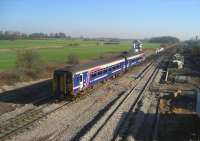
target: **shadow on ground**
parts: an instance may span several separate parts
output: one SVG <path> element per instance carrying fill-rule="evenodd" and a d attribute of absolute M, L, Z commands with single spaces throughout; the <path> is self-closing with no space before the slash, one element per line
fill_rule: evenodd
<path fill-rule="evenodd" d="M 27 104 L 34 103 L 34 101 L 42 97 L 46 97 L 47 96 L 52 95 L 52 86 L 51 81 L 53 80 L 48 80 L 41 82 L 28 86 L 27 86 L 13 90 L 4 92 L 0 94 L 0 102 L 8 103 L 19 104 Z"/>
<path fill-rule="evenodd" d="M 168 141 L 180 141 L 199 140 L 200 138 L 200 121 L 196 114 L 177 114 L 173 113 L 169 114 L 170 113 L 164 114 L 160 114 L 160 116 L 157 128 L 156 127 L 156 115 L 154 114 L 144 114 L 142 111 L 138 113 L 134 113 L 128 114 L 132 117 L 126 129 L 127 130 L 119 130 L 123 125 L 124 117 L 126 117 L 127 113 L 124 113 L 123 116 L 124 116 L 120 122 L 121 124 L 118 125 L 115 131 L 115 135 L 117 135 L 123 139 L 121 140 L 128 140 L 131 138 L 137 140 L 147 140 Z M 135 119 L 136 115 L 138 118 L 138 114 L 139 114 L 140 119 Z M 139 121 L 136 123 L 134 122 Z"/>
<path fill-rule="evenodd" d="M 148 140 L 167 141 L 184 141 L 195 140 L 195 141 L 200 139 L 200 120 L 197 116 L 196 114 L 178 114 L 172 113 L 160 114 L 159 122 L 156 121 L 157 115 L 155 114 L 150 113 L 144 114 L 143 112 L 139 111 L 137 112 L 127 113 L 123 113 L 117 126 L 114 130 L 114 136 L 112 139 L 113 141 L 117 137 L 121 139 L 122 140 L 137 140 L 144 141 Z M 90 122 L 84 126 L 72 140 L 72 141 L 79 140 L 92 128 L 94 124 L 96 124 L 99 118 L 103 115 L 103 111 L 102 111 Z M 95 133 L 91 140 L 95 140 L 95 138 L 100 131 L 103 127 L 102 125 L 99 130 Z M 159 123 L 157 127 L 155 123 L 158 123 Z M 130 119 L 126 117 L 131 117 Z M 103 124 L 106 124 L 107 120 L 106 122 Z"/>

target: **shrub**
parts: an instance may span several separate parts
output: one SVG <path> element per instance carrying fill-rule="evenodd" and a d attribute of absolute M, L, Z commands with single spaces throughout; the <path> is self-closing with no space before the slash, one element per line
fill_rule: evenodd
<path fill-rule="evenodd" d="M 3 71 L 5 72 L 0 72 L 0 81 L 1 79 L 0 85 L 5 84 L 12 84 L 17 82 L 17 80 L 18 82 L 20 78 L 18 77 L 20 76 L 19 73 L 18 73 L 15 71 Z"/>
<path fill-rule="evenodd" d="M 73 53 L 71 54 L 69 54 L 67 59 L 67 63 L 72 64 L 78 64 L 79 62 L 79 56 L 77 54 Z"/>
<path fill-rule="evenodd" d="M 80 46 L 80 44 L 76 43 L 72 43 L 68 44 L 68 46 Z"/>
<path fill-rule="evenodd" d="M 39 54 L 36 51 L 32 50 L 21 50 L 17 52 L 16 63 L 16 71 L 20 73 L 21 74 L 23 74 L 20 76 L 26 75 L 32 78 L 34 78 L 40 76 L 40 73 L 41 75 L 44 69 L 44 65 L 41 59 L 40 58 Z"/>

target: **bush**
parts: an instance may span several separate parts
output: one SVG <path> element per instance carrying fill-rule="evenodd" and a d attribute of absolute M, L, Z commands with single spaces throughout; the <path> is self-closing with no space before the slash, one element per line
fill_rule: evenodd
<path fill-rule="evenodd" d="M 68 44 L 68 46 L 80 46 L 80 44 L 76 43 L 72 43 Z"/>
<path fill-rule="evenodd" d="M 41 75 L 44 69 L 45 68 L 43 63 L 42 60 L 41 60 L 39 55 L 36 51 L 32 50 L 21 50 L 17 52 L 16 65 L 16 71 L 20 73 L 22 77 L 24 75 L 31 77 L 32 78 L 34 78 L 40 76 L 40 73 Z"/>
<path fill-rule="evenodd" d="M 5 72 L 0 72 L 0 81 L 1 79 L 0 85 L 7 84 L 13 84 L 17 82 L 18 80 L 19 82 L 20 77 L 19 73 L 15 71 L 3 71 Z"/>
<path fill-rule="evenodd" d="M 71 54 L 69 54 L 67 59 L 67 63 L 72 64 L 78 64 L 79 62 L 79 56 L 77 54 L 73 53 Z"/>

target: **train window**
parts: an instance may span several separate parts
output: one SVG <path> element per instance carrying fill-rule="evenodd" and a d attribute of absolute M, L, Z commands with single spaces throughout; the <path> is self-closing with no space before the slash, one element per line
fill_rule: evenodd
<path fill-rule="evenodd" d="M 82 82 L 82 75 L 80 75 L 80 82 Z"/>
<path fill-rule="evenodd" d="M 98 75 L 102 75 L 102 71 L 100 71 L 99 70 Z"/>
<path fill-rule="evenodd" d="M 107 73 L 107 69 L 106 68 L 103 72 L 103 73 Z"/>
<path fill-rule="evenodd" d="M 111 68 L 109 68 L 108 71 L 111 71 Z"/>
<path fill-rule="evenodd" d="M 92 78 L 96 77 L 96 75 L 98 74 L 94 73 L 92 74 Z"/>

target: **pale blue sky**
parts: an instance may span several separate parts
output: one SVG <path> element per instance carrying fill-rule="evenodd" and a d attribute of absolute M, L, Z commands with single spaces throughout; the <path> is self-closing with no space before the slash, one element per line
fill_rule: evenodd
<path fill-rule="evenodd" d="M 89 37 L 109 37 L 132 38 L 142 38 L 165 35 L 172 35 L 183 39 L 187 39 L 193 36 L 200 34 L 200 0 L 0 0 L 0 30 L 13 30 L 27 33 L 36 32 L 44 32 L 48 33 L 60 31 L 73 36 L 79 36 L 81 35 Z"/>

